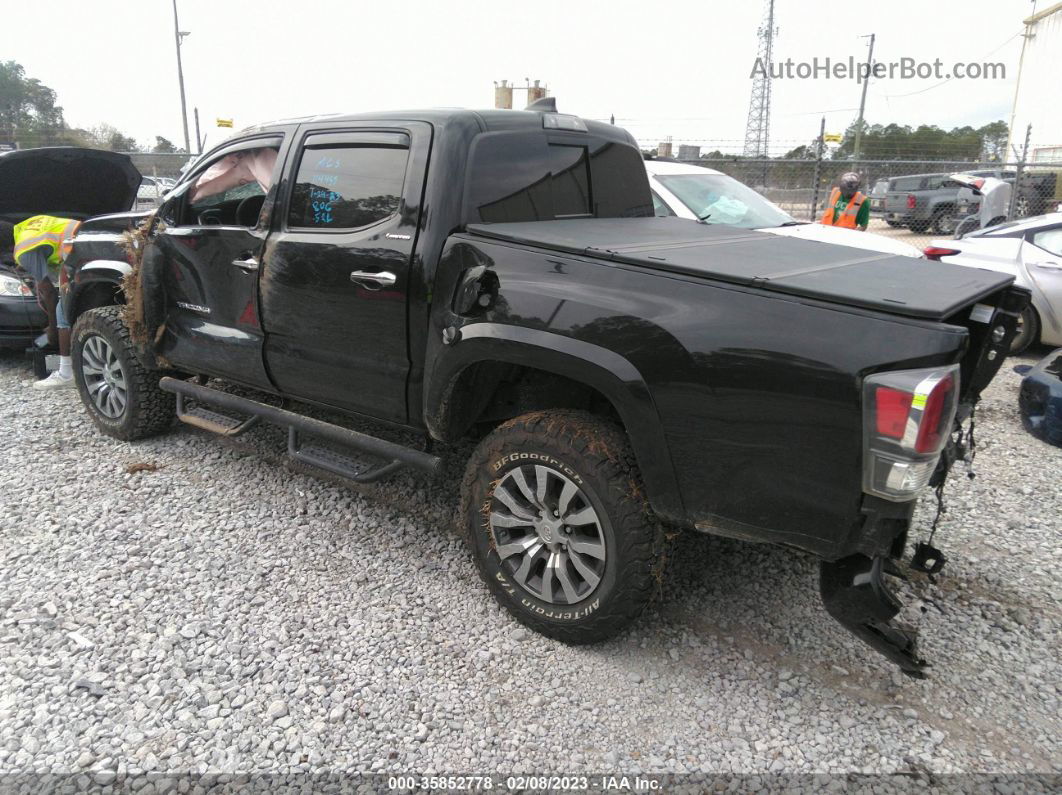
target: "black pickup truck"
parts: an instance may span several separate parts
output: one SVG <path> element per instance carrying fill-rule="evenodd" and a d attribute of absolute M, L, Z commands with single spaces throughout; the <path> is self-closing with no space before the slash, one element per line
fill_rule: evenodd
<path fill-rule="evenodd" d="M 795 546 L 821 558 L 821 592 L 829 613 L 911 675 L 924 674 L 913 631 L 892 625 L 900 604 L 885 587 L 884 575 L 899 573 L 916 497 L 961 454 L 961 425 L 1000 365 L 1027 297 L 1006 275 L 674 218 L 655 218 L 645 171 L 633 138 L 620 128 L 558 113 L 547 104 L 520 111 L 445 110 L 299 119 L 248 129 L 199 159 L 151 216 L 118 215 L 85 222 L 68 257 L 75 371 L 84 407 L 103 432 L 128 441 L 166 430 L 174 419 L 233 436 L 264 420 L 286 428 L 292 457 L 357 481 L 376 480 L 406 465 L 432 473 L 440 463 L 432 443 L 480 439 L 466 469 L 459 522 L 481 574 L 496 597 L 519 621 L 548 636 L 575 643 L 604 639 L 629 623 L 650 599 L 663 561 L 666 527 Z M 299 405 L 370 418 L 423 432 L 424 449 L 413 449 L 311 417 Z M 342 451 L 368 454 L 380 464 L 359 471 Z M 210 377 L 243 387 L 240 395 L 207 385 Z M 916 567 L 929 568 L 937 561 L 923 549 Z"/>

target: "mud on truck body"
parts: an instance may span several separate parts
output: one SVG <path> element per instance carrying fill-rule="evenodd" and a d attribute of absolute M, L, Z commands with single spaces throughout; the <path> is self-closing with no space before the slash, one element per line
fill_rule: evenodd
<path fill-rule="evenodd" d="M 377 480 L 406 465 L 432 473 L 440 462 L 431 444 L 481 438 L 466 467 L 458 522 L 486 584 L 516 619 L 543 634 L 572 643 L 599 641 L 627 626 L 650 600 L 663 560 L 666 527 L 796 547 L 821 558 L 821 592 L 829 614 L 912 676 L 924 675 L 913 632 L 893 625 L 899 606 L 883 580 L 904 554 L 916 497 L 960 456 L 962 426 L 1005 356 L 1026 296 L 1006 275 L 873 252 L 674 218 L 656 218 L 636 141 L 620 128 L 560 114 L 549 106 L 520 111 L 432 111 L 302 119 L 252 128 L 203 156 L 151 216 L 109 216 L 84 223 L 67 260 L 78 388 L 89 415 L 103 432 L 127 441 L 166 430 L 175 417 L 201 428 L 236 436 L 262 419 L 287 428 L 292 457 L 356 481 Z M 296 405 L 382 421 L 423 433 L 424 449 L 414 449 L 306 416 Z M 207 376 L 262 393 L 256 400 L 207 386 Z M 360 471 L 336 447 L 369 454 L 380 464 Z M 96 306 L 125 277 L 127 306 Z M 915 567 L 928 568 L 940 554 L 921 549 Z M 140 224 L 131 246 L 117 246 L 125 229 Z"/>

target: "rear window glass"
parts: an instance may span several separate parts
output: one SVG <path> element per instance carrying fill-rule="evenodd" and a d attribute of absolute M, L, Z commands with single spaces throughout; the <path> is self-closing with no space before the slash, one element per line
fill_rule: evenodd
<path fill-rule="evenodd" d="M 641 154 L 632 147 L 597 139 L 562 144 L 549 142 L 543 133 L 521 133 L 484 134 L 473 145 L 466 185 L 466 214 L 472 222 L 511 222 L 594 216 L 601 217 L 653 216 L 653 207 Z"/>
<path fill-rule="evenodd" d="M 288 214 L 288 227 L 306 228 L 348 229 L 364 227 L 386 219 L 399 210 L 408 154 L 408 146 L 377 144 L 365 145 L 352 143 L 348 145 L 307 146 L 303 151 L 292 192 Z"/>
<path fill-rule="evenodd" d="M 586 147 L 549 145 L 549 154 L 554 210 L 554 216 L 558 218 L 577 216 L 585 216 L 591 214 L 589 164 Z"/>
<path fill-rule="evenodd" d="M 897 178 L 893 180 L 892 186 L 892 190 L 901 191 L 908 191 L 920 189 L 923 183 L 923 177 L 910 177 L 906 178 Z"/>

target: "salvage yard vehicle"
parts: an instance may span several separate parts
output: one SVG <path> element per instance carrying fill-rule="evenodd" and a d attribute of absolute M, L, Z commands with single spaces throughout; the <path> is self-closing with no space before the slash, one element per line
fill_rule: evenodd
<path fill-rule="evenodd" d="M 1062 349 L 1056 349 L 1034 366 L 1025 366 L 1020 370 L 1024 374 L 1019 394 L 1019 406 L 1024 427 L 1031 433 L 1049 443 L 1062 446 Z"/>
<path fill-rule="evenodd" d="M 916 497 L 962 454 L 961 427 L 1003 360 L 1028 295 L 1010 276 L 751 230 L 654 216 L 649 184 L 636 141 L 621 128 L 560 114 L 548 99 L 521 111 L 444 110 L 309 118 L 251 127 L 200 158 L 151 216 L 109 216 L 84 223 L 65 262 L 73 285 L 74 365 L 81 401 L 101 432 L 129 441 L 165 431 L 174 419 L 227 436 L 239 435 L 263 420 L 287 429 L 289 454 L 300 461 L 360 482 L 375 481 L 404 466 L 435 473 L 441 461 L 431 444 L 480 438 L 464 472 L 459 524 L 485 583 L 516 619 L 543 634 L 571 643 L 599 641 L 629 625 L 650 599 L 664 563 L 665 526 L 788 545 L 821 558 L 821 594 L 831 615 L 913 677 L 925 673 L 912 632 L 891 623 L 900 606 L 884 585 L 905 549 Z M 378 420 L 424 433 L 425 449 L 415 449 L 308 416 L 302 406 Z M 124 279 L 126 306 L 92 306 L 103 281 Z M 922 545 L 912 565 L 929 569 L 939 553 Z M 116 233 L 139 221 L 125 251 L 114 247 Z M 367 454 L 380 462 L 362 470 L 342 450 Z M 209 385 L 208 376 L 243 388 L 243 395 Z"/>
<path fill-rule="evenodd" d="M 912 232 L 922 233 L 931 228 L 938 234 L 952 234 L 955 229 L 959 185 L 953 181 L 951 172 L 894 177 L 890 179 L 884 203 L 884 217 L 889 225 L 908 227 Z M 975 177 L 992 177 L 1006 181 L 1014 181 L 1016 171 L 1007 169 L 978 169 L 963 173 Z"/>
<path fill-rule="evenodd" d="M 1025 218 L 969 233 L 959 240 L 935 239 L 923 251 L 927 259 L 974 268 L 994 270 L 1015 277 L 1016 284 L 1030 291 L 1031 301 L 1021 314 L 1018 333 L 1012 342 L 1011 353 L 1017 355 L 1037 343 L 1054 346 L 1062 345 L 1062 213 L 1053 213 L 1044 216 Z"/>
<path fill-rule="evenodd" d="M 645 163 L 650 182 L 656 216 L 670 216 L 759 230 L 778 235 L 796 237 L 864 249 L 908 256 L 920 257 L 920 251 L 907 243 L 880 235 L 866 234 L 857 230 L 796 220 L 781 208 L 751 188 L 720 171 L 686 163 L 652 159 Z"/>
<path fill-rule="evenodd" d="M 0 219 L 15 225 L 34 215 L 48 215 L 77 219 L 128 209 L 134 200 L 141 176 L 127 155 L 78 147 L 65 146 L 18 150 L 0 153 Z M 32 280 L 16 270 L 14 259 L 0 264 L 0 347 L 27 348 L 39 377 L 46 377 L 45 358 L 48 348 L 43 340 L 37 344 L 47 324 L 47 317 L 38 304 Z M 9 253 L 12 241 L 4 241 Z"/>

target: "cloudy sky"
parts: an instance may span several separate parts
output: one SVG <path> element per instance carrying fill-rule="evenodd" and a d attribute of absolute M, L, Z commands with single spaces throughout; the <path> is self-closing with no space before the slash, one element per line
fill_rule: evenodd
<path fill-rule="evenodd" d="M 178 0 L 181 28 L 190 32 L 182 48 L 189 107 L 198 106 L 207 142 L 223 137 L 214 119 L 234 118 L 237 125 L 304 114 L 436 106 L 491 107 L 495 80 L 543 79 L 563 110 L 591 118 L 615 117 L 645 143 L 667 136 L 740 147 L 746 120 L 763 0 L 640 3 L 537 0 L 517 3 L 506 0 L 363 2 L 359 0 Z M 1001 62 L 1006 78 L 969 80 L 898 79 L 871 82 L 865 114 L 869 122 L 977 126 L 1009 117 L 1021 45 L 1022 19 L 1049 0 L 889 0 L 853 3 L 813 0 L 776 0 L 776 61 L 866 58 L 865 34 L 876 33 L 875 61 L 942 61 L 947 72 L 955 62 Z M 106 121 L 147 144 L 158 134 L 182 142 L 171 0 L 51 0 L 44 17 L 38 4 L 5 2 L 0 57 L 21 62 L 28 73 L 56 90 L 70 124 L 89 127 Z M 854 118 L 861 88 L 853 79 L 784 79 L 773 82 L 772 150 L 807 142 L 817 134 L 820 115 L 827 117 L 827 131 L 841 132 Z"/>

